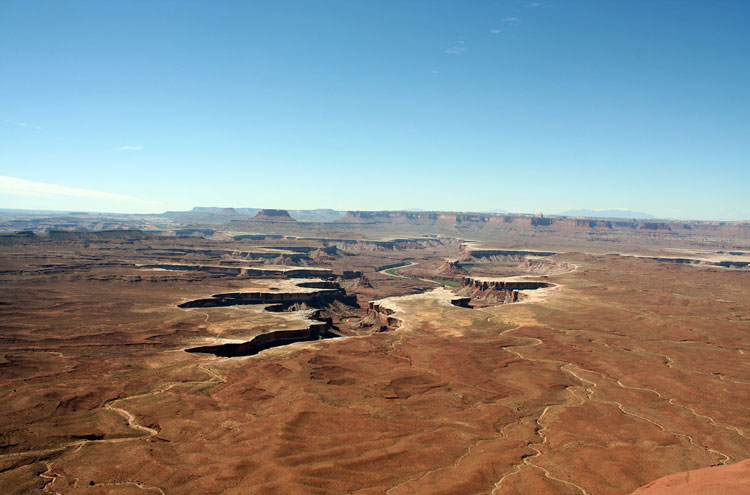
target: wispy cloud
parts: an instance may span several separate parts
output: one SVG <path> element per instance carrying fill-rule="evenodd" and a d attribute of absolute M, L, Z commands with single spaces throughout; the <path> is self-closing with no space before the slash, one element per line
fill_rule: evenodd
<path fill-rule="evenodd" d="M 509 25 L 516 26 L 520 24 L 521 22 L 520 18 L 516 17 L 506 17 L 502 19 L 502 23 L 503 22 Z"/>
<path fill-rule="evenodd" d="M 440 74 L 440 71 L 438 70 L 432 70 L 431 73 L 434 74 Z"/>
<path fill-rule="evenodd" d="M 467 48 L 464 45 L 464 41 L 458 41 L 455 45 L 444 50 L 444 53 L 452 55 L 459 55 L 459 56 L 463 55 L 467 52 Z"/>
<path fill-rule="evenodd" d="M 534 1 L 536 2 L 531 2 L 528 6 L 532 8 L 536 8 L 541 6 L 541 4 L 542 3 Z"/>
<path fill-rule="evenodd" d="M 33 124 L 26 122 L 20 122 L 6 121 L 7 123 L 20 127 L 32 129 L 37 130 L 43 130 L 43 127 Z"/>
<path fill-rule="evenodd" d="M 122 146 L 114 148 L 113 150 L 116 151 L 139 151 L 143 149 L 143 146 L 137 145 L 125 145 L 127 146 Z"/>
<path fill-rule="evenodd" d="M 501 29 L 497 28 L 496 28 L 489 31 L 491 34 L 499 34 L 501 31 Z"/>
<path fill-rule="evenodd" d="M 94 190 L 79 188 L 36 182 L 23 179 L 5 176 L 0 176 L 0 194 L 5 194 L 17 196 L 48 197 L 68 197 L 111 200 L 131 203 L 152 204 L 159 204 L 159 202 L 147 200 L 131 196 Z"/>

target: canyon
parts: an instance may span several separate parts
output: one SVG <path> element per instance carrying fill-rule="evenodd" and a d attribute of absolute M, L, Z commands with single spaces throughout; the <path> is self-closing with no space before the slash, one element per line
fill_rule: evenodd
<path fill-rule="evenodd" d="M 706 493 L 704 486 L 749 487 L 750 363 L 747 359 L 750 318 L 750 243 L 740 223 L 633 221 L 418 212 L 353 212 L 332 222 L 290 221 L 284 211 L 196 210 L 146 232 L 143 218 L 119 220 L 128 230 L 41 230 L 0 235 L 0 490 L 4 493 L 117 494 L 268 493 L 508 494 L 535 493 L 596 495 Z M 691 486 L 680 485 L 688 472 Z"/>

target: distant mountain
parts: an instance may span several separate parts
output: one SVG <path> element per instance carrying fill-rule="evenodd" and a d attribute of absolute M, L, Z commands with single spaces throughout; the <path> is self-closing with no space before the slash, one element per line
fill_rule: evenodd
<path fill-rule="evenodd" d="M 73 212 L 65 210 L 43 210 L 21 209 L 14 209 L 0 208 L 0 213 L 13 214 L 38 215 L 89 215 L 89 212 Z M 102 214 L 100 213 L 91 213 L 94 214 Z"/>
<path fill-rule="evenodd" d="M 251 219 L 256 221 L 293 222 L 297 221 L 291 216 L 287 210 L 275 209 L 263 209 L 258 212 L 258 214 Z"/>
<path fill-rule="evenodd" d="M 506 214 L 511 213 L 507 210 L 503 209 L 493 209 L 491 210 L 487 210 L 480 212 L 482 213 L 501 214 Z"/>
<path fill-rule="evenodd" d="M 634 211 L 623 209 L 601 210 L 580 209 L 578 210 L 568 210 L 558 214 L 561 216 L 574 216 L 600 218 L 625 218 L 648 219 L 652 219 L 657 217 L 647 213 Z"/>
<path fill-rule="evenodd" d="M 187 212 L 178 212 L 181 213 L 190 213 L 213 214 L 233 214 L 240 215 L 253 216 L 257 214 L 260 210 L 259 208 L 242 208 L 220 207 L 194 207 L 193 209 Z"/>
<path fill-rule="evenodd" d="M 195 207 L 189 211 L 170 211 L 163 214 L 165 216 L 183 221 L 191 221 L 209 223 L 222 223 L 230 219 L 245 219 L 256 216 L 262 210 L 258 208 L 220 207 Z M 347 212 L 330 209 L 315 209 L 313 210 L 286 210 L 290 216 L 294 219 L 305 222 L 324 222 L 339 221 Z"/>

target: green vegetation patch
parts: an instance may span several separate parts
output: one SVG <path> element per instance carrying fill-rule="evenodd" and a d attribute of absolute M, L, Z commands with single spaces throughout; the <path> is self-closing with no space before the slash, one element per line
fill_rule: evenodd
<path fill-rule="evenodd" d="M 459 287 L 460 283 L 459 282 L 454 280 L 440 279 L 431 279 L 434 281 L 448 287 L 455 288 Z"/>
<path fill-rule="evenodd" d="M 415 277 L 409 277 L 399 274 L 398 271 L 399 270 L 412 264 L 412 261 L 407 260 L 402 264 L 401 265 L 384 270 L 384 273 L 397 277 L 409 279 Z"/>

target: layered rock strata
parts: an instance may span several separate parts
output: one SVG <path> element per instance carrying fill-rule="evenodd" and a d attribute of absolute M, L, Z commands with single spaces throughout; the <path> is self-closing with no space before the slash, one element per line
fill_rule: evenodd
<path fill-rule="evenodd" d="M 476 213 L 383 211 L 350 211 L 341 220 L 345 222 L 374 223 L 404 223 L 439 224 L 458 227 L 477 226 L 481 228 L 527 229 L 550 231 L 581 231 L 658 233 L 669 235 L 690 233 L 694 234 L 726 236 L 750 238 L 750 222 L 693 221 L 668 221 L 608 219 L 557 216 L 551 217 L 516 214 L 506 214 L 500 215 Z"/>
<path fill-rule="evenodd" d="M 514 280 L 505 280 L 475 277 L 462 277 L 458 294 L 469 298 L 470 299 L 481 300 L 487 303 L 502 304 L 518 302 L 523 297 L 520 291 L 531 290 L 550 287 L 553 285 L 546 282 L 536 281 Z"/>
<path fill-rule="evenodd" d="M 474 277 L 463 277 L 461 280 L 461 288 L 468 287 L 485 291 L 490 290 L 531 290 L 550 287 L 553 285 L 547 282 L 535 281 L 504 280 Z"/>
<path fill-rule="evenodd" d="M 297 222 L 294 218 L 289 215 L 288 211 L 284 210 L 274 209 L 262 209 L 250 220 L 254 221 L 291 222 Z"/>
<path fill-rule="evenodd" d="M 368 315 L 374 318 L 381 326 L 381 331 L 397 329 L 402 323 L 400 319 L 392 316 L 395 312 L 394 310 L 383 305 L 377 301 L 370 301 L 368 309 Z"/>
<path fill-rule="evenodd" d="M 331 323 L 330 318 L 314 323 L 304 329 L 274 331 L 261 334 L 246 342 L 222 344 L 203 346 L 186 349 L 187 352 L 196 353 L 211 353 L 221 357 L 234 357 L 254 355 L 264 350 L 299 342 L 313 341 L 337 337 L 340 336 L 330 331 Z M 317 311 L 312 319 L 319 319 Z"/>
<path fill-rule="evenodd" d="M 269 266 L 259 267 L 226 266 L 220 265 L 205 265 L 183 264 L 163 263 L 161 264 L 154 264 L 142 265 L 143 268 L 155 268 L 167 270 L 196 271 L 227 275 L 239 275 L 256 277 L 271 276 L 283 276 L 289 278 L 306 278 L 310 277 L 327 278 L 334 278 L 333 273 L 331 269 L 307 267 L 303 268 L 282 266 L 273 267 Z"/>

